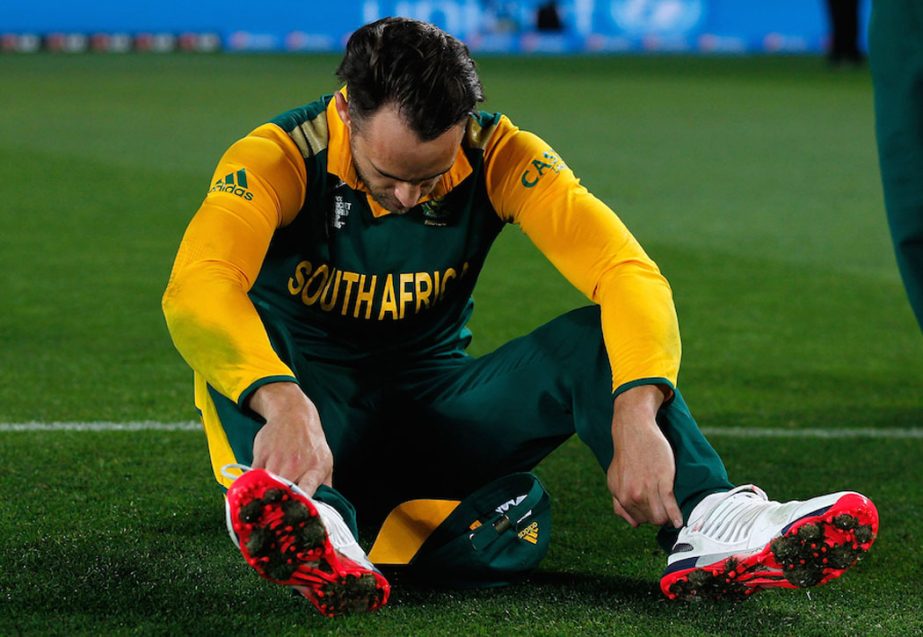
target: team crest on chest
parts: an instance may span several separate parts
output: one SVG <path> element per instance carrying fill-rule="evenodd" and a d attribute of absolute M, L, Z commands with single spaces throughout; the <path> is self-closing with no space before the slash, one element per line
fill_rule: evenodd
<path fill-rule="evenodd" d="M 443 198 L 439 197 L 421 204 L 421 209 L 423 213 L 424 221 L 424 225 L 442 227 L 448 224 L 449 211 L 444 206 Z"/>

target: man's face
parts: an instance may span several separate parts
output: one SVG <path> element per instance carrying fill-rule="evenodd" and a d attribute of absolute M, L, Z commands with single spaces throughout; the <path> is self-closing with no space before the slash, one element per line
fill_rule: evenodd
<path fill-rule="evenodd" d="M 337 109 L 350 131 L 350 146 L 354 165 L 359 177 L 369 190 L 373 198 L 384 208 L 394 213 L 403 214 L 415 206 L 419 200 L 433 191 L 443 174 L 449 171 L 454 163 L 464 131 L 464 123 L 454 126 L 434 140 L 422 142 L 415 132 L 404 123 L 395 106 L 388 104 L 364 119 L 359 127 L 349 119 L 348 108 L 342 95 L 337 94 Z"/>

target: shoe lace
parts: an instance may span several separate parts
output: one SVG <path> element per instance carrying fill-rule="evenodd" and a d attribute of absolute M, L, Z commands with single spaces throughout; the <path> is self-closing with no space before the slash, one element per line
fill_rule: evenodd
<path fill-rule="evenodd" d="M 729 497 L 717 504 L 715 508 L 705 516 L 699 532 L 717 541 L 727 543 L 736 543 L 749 536 L 760 514 L 773 504 L 757 493 L 746 491 L 741 491 Z"/>
<path fill-rule="evenodd" d="M 247 465 L 236 463 L 222 465 L 221 472 L 222 476 L 232 481 L 236 479 L 251 469 L 251 467 Z M 241 473 L 235 473 L 231 471 L 237 469 Z"/>

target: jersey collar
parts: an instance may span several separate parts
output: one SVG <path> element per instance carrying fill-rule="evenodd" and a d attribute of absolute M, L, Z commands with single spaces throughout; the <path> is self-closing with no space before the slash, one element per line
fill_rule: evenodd
<path fill-rule="evenodd" d="M 337 177 L 354 190 L 365 192 L 373 217 L 381 217 L 391 213 L 376 202 L 371 196 L 366 186 L 359 178 L 352 160 L 349 139 L 349 132 L 337 113 L 335 99 L 331 99 L 327 107 L 326 115 L 329 133 L 328 148 L 327 171 Z M 460 144 L 452 168 L 442 176 L 432 193 L 421 199 L 420 203 L 442 198 L 472 173 L 472 168 Z M 345 87 L 340 91 L 345 95 L 346 91 Z"/>

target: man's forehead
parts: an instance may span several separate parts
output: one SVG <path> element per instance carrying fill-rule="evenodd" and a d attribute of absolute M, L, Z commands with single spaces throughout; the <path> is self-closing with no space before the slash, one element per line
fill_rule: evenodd
<path fill-rule="evenodd" d="M 465 126 L 466 120 L 462 120 L 455 126 L 451 127 L 435 138 L 424 140 L 401 113 L 395 105 L 390 103 L 382 106 L 375 112 L 364 117 L 361 121 L 357 132 L 364 137 L 371 138 L 385 137 L 402 139 L 406 144 L 429 144 L 454 132 L 460 136 Z"/>
<path fill-rule="evenodd" d="M 454 127 L 433 140 L 424 141 L 393 112 L 387 113 L 380 112 L 364 123 L 355 134 L 362 157 L 382 176 L 401 181 L 426 181 L 437 177 L 450 170 L 454 164 L 464 131 L 464 125 Z"/>

